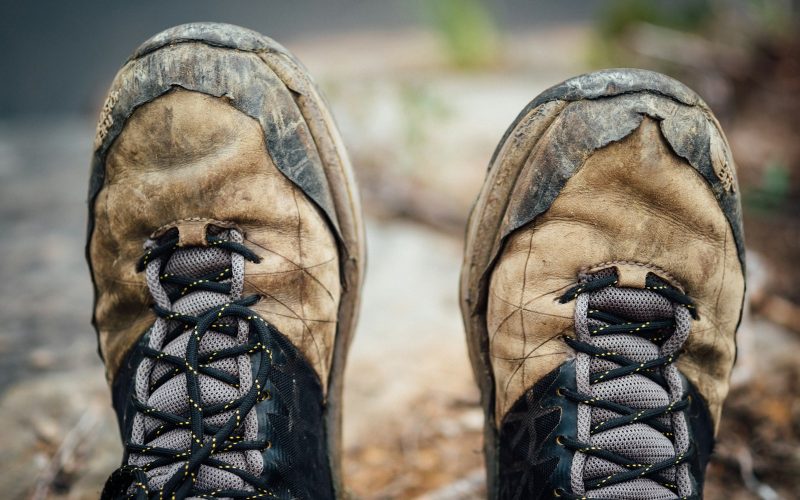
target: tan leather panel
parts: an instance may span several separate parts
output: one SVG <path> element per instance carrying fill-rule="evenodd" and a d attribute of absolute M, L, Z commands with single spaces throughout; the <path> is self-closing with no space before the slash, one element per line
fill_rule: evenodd
<path fill-rule="evenodd" d="M 147 237 L 159 228 L 183 219 L 208 218 L 235 224 L 245 232 L 245 244 L 263 259 L 259 264 L 246 263 L 245 294 L 258 293 L 265 298 L 252 307 L 291 340 L 315 368 L 325 389 L 331 360 L 341 290 L 338 253 L 335 239 L 317 207 L 275 167 L 267 152 L 260 124 L 218 98 L 177 89 L 141 107 L 131 116 L 108 154 L 106 182 L 96 201 L 96 224 L 90 247 L 98 296 L 96 315 L 101 347 L 110 380 L 127 352 L 154 320 L 147 306 L 150 302 L 143 275 L 134 270 Z"/>
<path fill-rule="evenodd" d="M 701 319 L 693 322 L 692 332 L 678 366 L 707 399 L 714 422 L 718 423 L 735 355 L 735 334 L 744 292 L 744 280 L 730 227 L 705 180 L 690 165 L 670 151 L 655 120 L 645 118 L 641 126 L 628 137 L 595 152 L 568 182 L 547 212 L 509 238 L 491 276 L 487 315 L 487 323 L 496 388 L 496 417 L 498 422 L 514 402 L 540 378 L 573 355 L 558 335 L 571 332 L 574 303 L 559 304 L 556 299 L 576 281 L 578 273 L 612 262 L 622 262 L 627 284 L 634 284 L 644 275 L 636 271 L 637 264 L 661 269 L 696 301 Z"/>

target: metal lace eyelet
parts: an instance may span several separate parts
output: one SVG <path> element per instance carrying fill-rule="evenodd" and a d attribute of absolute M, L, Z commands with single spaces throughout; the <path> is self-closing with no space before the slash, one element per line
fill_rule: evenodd
<path fill-rule="evenodd" d="M 564 445 L 564 437 L 560 435 L 559 434 L 556 438 L 556 444 L 563 447 Z"/>
<path fill-rule="evenodd" d="M 565 396 L 564 389 L 563 387 L 558 387 L 555 392 L 556 392 L 556 395 L 560 397 L 564 397 Z"/>
<path fill-rule="evenodd" d="M 553 491 L 553 496 L 556 497 L 562 497 L 565 492 L 565 490 L 564 489 L 559 487 L 560 488 L 555 488 Z"/>

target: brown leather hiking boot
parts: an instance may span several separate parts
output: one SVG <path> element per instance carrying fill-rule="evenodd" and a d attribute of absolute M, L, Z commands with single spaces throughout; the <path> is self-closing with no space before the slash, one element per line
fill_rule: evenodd
<path fill-rule="evenodd" d="M 725 137 L 706 105 L 688 88 L 665 76 L 642 70 L 609 70 L 578 77 L 545 91 L 523 110 L 498 147 L 469 223 L 460 292 L 472 362 L 486 415 L 485 444 L 489 498 L 611 498 L 634 499 L 699 498 L 736 351 L 735 334 L 741 315 L 744 292 L 744 245 L 734 166 Z"/>
<path fill-rule="evenodd" d="M 103 496 L 149 498 L 223 497 L 330 498 L 343 496 L 340 474 L 340 419 L 343 368 L 355 321 L 364 262 L 362 221 L 353 178 L 339 135 L 320 95 L 300 64 L 279 44 L 252 31 L 226 24 L 187 24 L 162 32 L 143 44 L 116 75 L 99 122 L 91 173 L 87 254 L 95 287 L 94 320 L 126 451 L 123 464 L 108 481 Z"/>

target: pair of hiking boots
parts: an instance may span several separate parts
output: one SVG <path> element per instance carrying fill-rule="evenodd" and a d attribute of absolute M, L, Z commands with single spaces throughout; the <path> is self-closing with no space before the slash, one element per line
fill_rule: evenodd
<path fill-rule="evenodd" d="M 87 254 L 95 289 L 94 320 L 125 447 L 123 465 L 106 481 L 105 498 L 343 498 L 340 423 L 343 369 L 355 325 L 365 261 L 363 224 L 353 175 L 338 132 L 318 91 L 300 64 L 280 44 L 249 30 L 222 24 L 189 24 L 170 29 L 144 43 L 117 74 L 100 117 L 91 171 Z M 744 244 L 733 161 L 720 127 L 704 103 L 684 85 L 659 74 L 639 70 L 607 70 L 575 78 L 543 92 L 522 111 L 497 148 L 468 225 L 460 293 L 470 355 L 485 412 L 485 452 L 489 498 L 601 498 L 646 499 L 699 498 L 735 355 L 735 332 L 741 316 L 744 291 Z"/>

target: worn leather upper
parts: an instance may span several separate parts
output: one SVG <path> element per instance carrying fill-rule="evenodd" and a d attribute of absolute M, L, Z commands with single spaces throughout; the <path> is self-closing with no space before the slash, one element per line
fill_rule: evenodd
<path fill-rule="evenodd" d="M 111 380 L 127 352 L 154 320 L 143 275 L 135 270 L 147 238 L 163 226 L 182 225 L 188 229 L 195 219 L 212 219 L 239 227 L 245 233 L 245 243 L 262 261 L 245 265 L 245 295 L 256 293 L 265 297 L 252 308 L 290 339 L 315 370 L 325 388 L 331 361 L 341 291 L 339 258 L 335 236 L 319 208 L 276 167 L 268 151 L 260 123 L 233 107 L 225 98 L 177 88 L 135 109 L 106 155 L 105 181 L 96 198 L 94 224 L 89 249 L 97 295 L 95 319 L 99 333 L 101 350 Z"/>
<path fill-rule="evenodd" d="M 664 138 L 663 123 L 647 116 L 623 138 L 600 148 L 586 156 L 581 167 L 567 181 L 548 209 L 533 221 L 512 233 L 506 241 L 491 274 L 486 315 L 490 354 L 495 383 L 495 415 L 497 423 L 526 389 L 574 355 L 559 336 L 573 334 L 574 303 L 561 304 L 556 299 L 569 287 L 576 283 L 579 273 L 611 266 L 617 267 L 625 286 L 644 286 L 643 277 L 651 271 L 671 281 L 696 301 L 700 318 L 692 324 L 692 332 L 677 365 L 707 401 L 713 420 L 717 424 L 735 354 L 735 331 L 739 321 L 744 291 L 744 276 L 730 224 L 706 178 L 681 157 Z M 556 123 L 540 141 L 555 141 L 563 132 Z M 536 154 L 552 154 L 553 149 L 541 145 L 527 161 L 532 165 L 541 160 Z M 714 128 L 715 147 L 725 143 Z M 573 131 L 569 134 L 593 134 L 593 130 Z M 546 183 L 548 179 L 533 175 L 537 182 Z"/>

